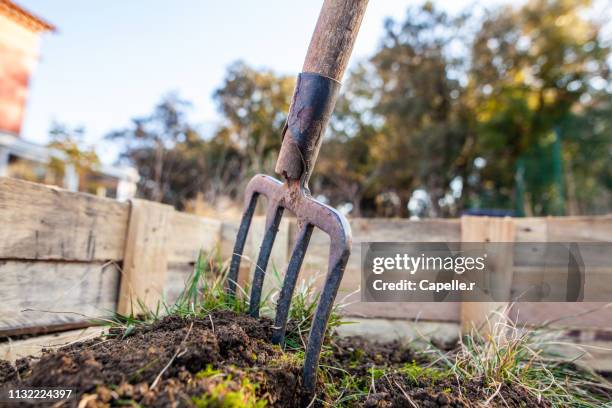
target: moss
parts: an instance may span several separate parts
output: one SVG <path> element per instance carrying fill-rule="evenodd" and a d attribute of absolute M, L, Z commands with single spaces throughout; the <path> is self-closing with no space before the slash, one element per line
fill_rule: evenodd
<path fill-rule="evenodd" d="M 411 364 L 406 364 L 400 369 L 398 371 L 407 377 L 411 383 L 415 385 L 424 384 L 434 385 L 450 376 L 450 372 L 436 367 L 426 367 L 418 365 L 414 360 Z"/>
<path fill-rule="evenodd" d="M 221 373 L 221 371 L 213 368 L 212 364 L 208 364 L 205 369 L 200 371 L 196 374 L 196 378 L 199 379 L 207 378 L 222 374 Z"/>
<path fill-rule="evenodd" d="M 257 389 L 259 388 L 258 384 L 251 383 L 246 377 L 239 383 L 232 382 L 229 378 L 213 386 L 209 393 L 203 394 L 198 397 L 192 397 L 192 401 L 197 408 L 264 408 L 267 404 L 267 400 L 258 400 L 256 396 Z"/>

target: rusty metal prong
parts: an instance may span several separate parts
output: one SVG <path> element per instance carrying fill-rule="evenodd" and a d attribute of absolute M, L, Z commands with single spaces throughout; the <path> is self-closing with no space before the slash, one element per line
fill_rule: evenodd
<path fill-rule="evenodd" d="M 269 259 L 282 216 L 284 208 L 273 202 L 269 204 L 266 219 L 266 229 L 256 264 L 252 286 L 249 307 L 249 314 L 253 317 L 258 317 L 264 280 Z"/>
<path fill-rule="evenodd" d="M 317 307 L 308 339 L 302 376 L 305 395 L 309 395 L 315 392 L 316 381 L 316 375 L 320 357 L 320 353 L 329 318 L 331 314 L 336 296 L 339 288 L 350 253 L 350 245 L 331 254 L 330 253 L 329 271 Z M 332 242 L 332 253 L 334 247 Z"/>
<path fill-rule="evenodd" d="M 302 375 L 302 384 L 304 395 L 308 398 L 314 394 L 316 383 L 316 375 L 320 357 L 320 353 L 328 322 L 350 253 L 351 245 L 351 236 L 350 227 L 345 217 L 336 210 L 315 200 L 309 196 L 303 196 L 298 202 L 286 202 L 287 209 L 303 220 L 325 232 L 330 238 L 330 250 L 327 276 L 323 287 L 312 323 L 307 345 Z"/>
<path fill-rule="evenodd" d="M 290 306 L 300 269 L 314 228 L 312 224 L 307 223 L 298 231 L 296 242 L 294 245 L 277 304 L 274 329 L 271 340 L 273 344 L 284 344 L 286 329 Z"/>
<path fill-rule="evenodd" d="M 253 215 L 256 207 L 259 194 L 257 192 L 253 192 L 248 199 L 248 203 L 242 217 L 233 251 L 228 277 L 227 293 L 231 296 L 235 296 L 242 255 Z"/>

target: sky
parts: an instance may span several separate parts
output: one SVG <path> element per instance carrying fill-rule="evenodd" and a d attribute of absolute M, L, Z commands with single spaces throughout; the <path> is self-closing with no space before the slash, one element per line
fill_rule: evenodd
<path fill-rule="evenodd" d="M 85 128 L 87 143 L 95 145 L 103 162 L 110 163 L 116 158 L 116 149 L 102 139 L 109 131 L 128 126 L 131 118 L 146 115 L 166 93 L 175 92 L 194 104 L 189 116 L 192 122 L 199 125 L 205 135 L 220 122 L 212 96 L 215 89 L 222 83 L 227 66 L 239 59 L 257 68 L 270 68 L 281 74 L 297 75 L 301 68 L 322 1 L 244 0 L 143 0 L 98 2 L 71 0 L 17 0 L 20 5 L 57 26 L 57 32 L 42 35 L 39 63 L 31 79 L 22 136 L 31 141 L 45 144 L 52 120 L 72 127 L 81 126 Z M 352 64 L 371 55 L 378 47 L 385 17 L 403 18 L 409 0 L 370 0 L 353 53 Z M 470 0 L 440 0 L 437 5 L 453 13 L 471 4 Z"/>

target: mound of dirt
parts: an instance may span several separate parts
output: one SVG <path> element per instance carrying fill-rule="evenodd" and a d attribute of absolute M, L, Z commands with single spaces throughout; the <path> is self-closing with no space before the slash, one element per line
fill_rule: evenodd
<path fill-rule="evenodd" d="M 0 360 L 0 387 L 61 387 L 76 389 L 76 397 L 61 406 L 100 407 L 134 405 L 157 407 L 185 406 L 210 407 L 298 407 L 301 400 L 300 387 L 301 362 L 297 355 L 283 352 L 280 348 L 271 344 L 272 322 L 264 318 L 258 320 L 226 311 L 218 311 L 204 318 L 167 317 L 152 325 L 139 326 L 128 332 L 116 329 L 111 331 L 111 337 L 99 338 L 67 346 L 55 351 L 47 351 L 39 358 L 26 358 L 17 361 L 15 365 Z M 348 406 L 383 407 L 471 407 L 486 399 L 479 384 L 464 385 L 463 391 L 447 377 L 435 382 L 428 376 L 412 378 L 396 370 L 411 364 L 419 372 L 420 365 L 427 363 L 426 359 L 398 342 L 379 344 L 360 338 L 340 338 L 329 345 L 322 357 L 322 364 L 340 369 L 327 370 L 325 380 L 333 382 L 336 389 L 343 389 L 346 372 L 355 378 L 361 391 L 352 398 L 343 398 L 342 403 Z M 505 386 L 491 405 L 500 407 L 547 406 L 545 402 L 535 400 L 523 390 Z M 313 406 L 337 406 L 338 397 L 329 395 L 328 384 L 319 383 L 319 399 Z"/>
<path fill-rule="evenodd" d="M 297 362 L 287 357 L 280 348 L 269 343 L 272 322 L 267 319 L 256 320 L 246 316 L 224 311 L 212 313 L 208 318 L 191 318 L 167 317 L 152 326 L 139 326 L 130 333 L 114 329 L 112 338 L 99 338 L 71 345 L 52 352 L 45 352 L 40 359 L 29 358 L 18 360 L 15 368 L 6 362 L 0 363 L 0 386 L 5 387 L 63 387 L 77 389 L 77 399 L 70 401 L 71 406 L 77 406 L 79 401 L 89 401 L 82 406 L 99 407 L 123 404 L 132 401 L 145 406 L 158 407 L 206 405 L 206 401 L 221 400 L 227 395 L 234 399 L 248 401 L 265 398 L 269 406 L 293 406 L 299 402 L 300 367 Z"/>

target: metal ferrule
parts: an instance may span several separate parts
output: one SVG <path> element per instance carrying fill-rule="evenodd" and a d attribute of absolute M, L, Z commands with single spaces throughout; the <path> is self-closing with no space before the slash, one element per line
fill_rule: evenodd
<path fill-rule="evenodd" d="M 323 134 L 333 111 L 341 83 L 331 78 L 314 73 L 305 72 L 299 74 L 288 117 L 282 135 L 282 145 L 275 169 L 276 173 L 288 180 L 300 180 L 303 187 L 307 189 L 307 184 L 315 164 L 321 144 Z"/>

